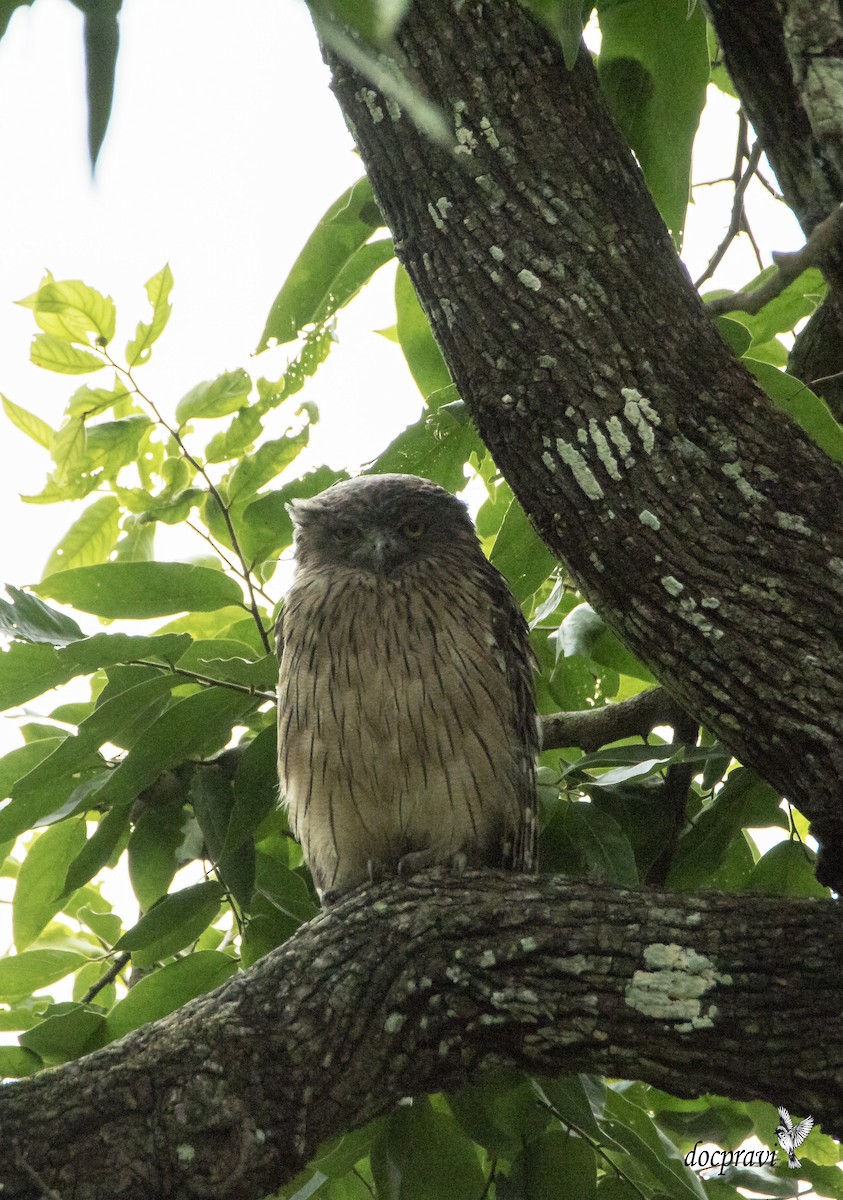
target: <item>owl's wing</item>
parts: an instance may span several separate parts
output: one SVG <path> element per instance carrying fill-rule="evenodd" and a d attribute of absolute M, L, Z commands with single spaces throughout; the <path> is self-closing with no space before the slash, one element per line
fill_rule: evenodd
<path fill-rule="evenodd" d="M 792 1132 L 793 1144 L 794 1148 L 798 1146 L 803 1142 L 810 1132 L 814 1123 L 813 1117 L 809 1116 L 793 1128 Z"/>
<path fill-rule="evenodd" d="M 786 1129 L 790 1130 L 792 1126 L 791 1119 L 788 1110 L 782 1106 L 778 1106 L 778 1112 L 782 1122 Z"/>
<path fill-rule="evenodd" d="M 521 826 L 508 866 L 515 870 L 530 872 L 537 870 L 536 842 L 537 830 L 535 763 L 539 748 L 534 679 L 535 658 L 530 643 L 527 623 L 505 580 L 493 566 L 487 563 L 486 581 L 493 612 L 492 626 L 494 635 L 504 659 L 506 673 L 513 702 L 515 735 L 523 751 L 523 768 L 519 784 L 521 807 Z"/>

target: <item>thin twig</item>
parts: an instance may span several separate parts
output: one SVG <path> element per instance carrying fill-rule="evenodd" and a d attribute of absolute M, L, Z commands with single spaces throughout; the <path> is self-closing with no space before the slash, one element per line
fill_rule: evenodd
<path fill-rule="evenodd" d="M 82 1004 L 90 1003 L 100 991 L 113 982 L 131 959 L 131 953 L 126 952 L 119 955 L 114 961 L 111 966 L 98 981 L 91 986 L 82 998 Z"/>
<path fill-rule="evenodd" d="M 184 669 L 172 664 L 156 662 L 152 660 L 132 660 L 132 665 L 137 665 L 168 670 L 172 673 L 198 683 L 222 687 L 263 700 L 275 702 L 276 698 L 274 693 L 265 692 L 247 684 L 240 684 L 233 681 L 226 681 Z"/>
<path fill-rule="evenodd" d="M 779 294 L 792 282 L 809 267 L 816 267 L 821 270 L 843 241 L 843 205 L 838 205 L 811 233 L 803 247 L 793 252 L 773 252 L 773 260 L 779 270 L 758 287 L 748 291 L 740 291 L 707 303 L 706 308 L 711 315 L 718 315 L 737 310 L 752 314 L 756 313 Z"/>
<path fill-rule="evenodd" d="M 228 507 L 206 469 L 189 451 L 178 430 L 166 421 L 153 401 L 138 386 L 129 368 L 123 367 L 111 358 L 107 350 L 103 349 L 103 355 L 113 368 L 128 380 L 137 396 L 149 406 L 159 424 L 169 433 L 176 443 L 185 459 L 204 479 L 217 505 L 225 523 L 234 550 L 241 565 L 240 574 L 249 595 L 249 603 L 248 608 L 252 615 L 267 653 L 271 652 L 270 640 L 261 620 L 250 569 L 241 550 Z"/>
<path fill-rule="evenodd" d="M 757 169 L 762 153 L 761 143 L 756 142 L 746 156 L 746 167 L 742 172 L 740 168 L 744 155 L 744 128 L 742 124 L 736 159 L 736 169 L 737 177 L 733 179 L 735 186 L 735 191 L 729 224 L 725 235 L 702 274 L 695 282 L 697 289 L 715 273 L 734 239 L 742 232 L 748 233 L 757 252 L 746 218 L 744 207 L 744 199 L 746 191 Z"/>

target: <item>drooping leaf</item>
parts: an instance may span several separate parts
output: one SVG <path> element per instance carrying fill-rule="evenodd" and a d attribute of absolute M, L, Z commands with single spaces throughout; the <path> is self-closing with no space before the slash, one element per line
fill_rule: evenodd
<path fill-rule="evenodd" d="M 165 264 L 163 268 L 144 285 L 152 310 L 152 317 L 149 323 L 139 322 L 134 338 L 129 341 L 126 348 L 126 362 L 130 368 L 145 364 L 151 356 L 151 347 L 160 336 L 168 323 L 172 310 L 169 298 L 174 282 L 169 264 Z"/>
<path fill-rule="evenodd" d="M 123 0 L 74 0 L 85 14 L 83 32 L 86 62 L 86 84 L 88 107 L 88 140 L 91 169 L 95 168 L 108 125 L 111 111 L 116 65 L 119 46 L 119 28 L 117 16 Z"/>
<path fill-rule="evenodd" d="M 686 0 L 600 0 L 598 10 L 602 40 L 598 66 L 602 90 L 619 125 L 639 161 L 653 197 L 676 242 L 680 243 L 690 188 L 691 151 L 710 78 L 705 19 L 700 5 L 691 13 Z"/>
<path fill-rule="evenodd" d="M 830 894 L 828 889 L 819 884 L 816 878 L 816 855 L 813 850 L 797 841 L 784 840 L 768 850 L 755 865 L 745 884 L 745 890 L 769 895 L 829 898 Z"/>
<path fill-rule="evenodd" d="M 453 390 L 453 380 L 405 269 L 399 266 L 395 280 L 396 326 L 397 336 L 412 376 L 426 402 L 435 407 L 447 395 Z"/>
<path fill-rule="evenodd" d="M 265 350 L 272 339 L 280 345 L 293 340 L 306 325 L 316 322 L 319 314 L 324 310 L 335 284 L 354 256 L 384 222 L 377 205 L 368 179 L 364 177 L 344 192 L 322 217 L 295 262 L 284 284 L 272 304 L 257 352 Z"/>
<path fill-rule="evenodd" d="M 370 1162 L 378 1195 L 398 1195 L 414 1200 L 441 1200 L 445 1195 L 452 1200 L 475 1200 L 482 1194 L 485 1181 L 475 1149 L 452 1116 L 433 1109 L 427 1097 L 416 1097 L 411 1105 L 396 1108 L 387 1120 L 379 1138 L 373 1147 Z"/>
<path fill-rule="evenodd" d="M 55 573 L 33 588 L 39 594 L 84 611 L 108 618 L 144 618 L 189 611 L 208 611 L 242 603 L 242 591 L 235 581 L 221 572 L 205 567 L 175 562 L 115 562 L 72 569 Z"/>
<path fill-rule="evenodd" d="M 825 401 L 799 380 L 769 364 L 746 356 L 743 361 L 776 405 L 788 414 L 818 446 L 836 462 L 843 462 L 843 427 L 834 419 Z"/>
<path fill-rule="evenodd" d="M 4 412 L 12 423 L 32 440 L 44 448 L 49 449 L 56 432 L 45 421 L 9 400 L 5 396 L 0 396 L 0 400 Z"/>
<path fill-rule="evenodd" d="M 137 965 L 150 965 L 174 954 L 195 940 L 217 914 L 224 895 L 224 888 L 217 881 L 205 881 L 166 896 L 121 937 L 115 948 L 119 951 L 130 950 Z"/>
<path fill-rule="evenodd" d="M 522 602 L 535 591 L 548 577 L 557 565 L 557 561 L 541 539 L 518 501 L 513 497 L 495 541 L 490 558 L 493 565 L 504 575 L 517 599 Z"/>
<path fill-rule="evenodd" d="M 87 350 L 81 349 L 53 335 L 47 334 L 39 334 L 33 340 L 30 352 L 30 358 L 34 365 L 62 374 L 87 374 L 101 369 L 107 365 L 104 359 Z"/>
<path fill-rule="evenodd" d="M 63 885 L 68 865 L 80 850 L 86 839 L 84 819 L 76 819 L 59 824 L 39 834 L 30 845 L 18 873 L 12 909 L 13 934 L 16 948 L 20 953 L 31 944 L 61 907 L 63 895 Z"/>

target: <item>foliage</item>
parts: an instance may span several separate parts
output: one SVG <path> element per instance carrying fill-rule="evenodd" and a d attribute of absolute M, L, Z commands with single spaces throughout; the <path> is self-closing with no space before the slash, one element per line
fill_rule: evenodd
<path fill-rule="evenodd" d="M 9 585 L 0 618 L 8 644 L 0 659 L 0 707 L 22 710 L 23 744 L 0 759 L 0 874 L 15 881 L 12 921 L 15 952 L 0 962 L 0 1032 L 18 1034 L 18 1045 L 0 1046 L 0 1072 L 17 1077 L 75 1058 L 173 1010 L 281 944 L 318 910 L 313 888 L 276 799 L 273 627 L 293 536 L 285 502 L 317 493 L 342 476 L 325 466 L 295 474 L 318 412 L 306 397 L 307 382 L 330 352 L 337 316 L 393 254 L 367 180 L 360 180 L 319 221 L 268 314 L 258 349 L 273 341 L 293 348 L 282 376 L 255 379 L 243 368 L 197 383 L 169 413 L 138 377 L 167 326 L 173 277 L 166 265 L 145 284 L 150 311 L 123 343 L 112 299 L 84 282 L 46 277 L 23 303 L 37 322 L 31 361 L 55 373 L 82 376 L 56 429 L 9 398 L 2 401 L 8 421 L 51 457 L 48 479 L 26 502 L 80 501 L 80 514 L 48 555 L 42 580 L 28 591 Z M 734 1148 L 753 1133 L 771 1147 L 777 1115 L 767 1104 L 675 1099 L 648 1086 L 577 1077 L 551 1081 L 512 1076 L 471 1085 L 454 1096 L 422 1098 L 326 1147 L 286 1195 L 441 1197 L 515 1197 L 738 1196 L 737 1184 L 764 1195 L 782 1195 L 780 1175 L 730 1167 L 711 1188 L 682 1158 L 701 1139 Z M 586 754 L 574 748 L 543 752 L 540 773 L 542 867 L 628 885 L 658 881 L 680 891 L 706 887 L 780 895 L 819 895 L 800 814 L 785 815 L 780 797 L 702 731 L 696 747 L 670 740 L 666 730 Z M 538 663 L 541 711 L 586 710 L 627 698 L 655 683 L 649 671 L 609 631 L 547 552 L 471 425 L 405 274 L 397 270 L 395 334 L 420 393 L 420 416 L 364 469 L 415 472 L 458 492 L 471 481 L 482 544 L 525 608 Z M 684 216 L 691 145 L 708 68 L 702 15 L 686 20 L 685 3 L 663 5 L 659 22 L 671 32 L 666 56 L 647 39 L 648 2 L 597 5 L 605 36 L 600 74 L 677 240 Z M 808 272 L 758 313 L 721 318 L 722 333 L 763 384 L 832 453 L 840 449 L 822 402 L 779 370 L 786 351 L 778 338 L 815 307 L 823 282 Z M 405 6 L 376 1 L 359 6 L 336 3 L 315 8 L 322 25 L 355 15 L 363 49 L 387 42 Z M 803 1176 L 828 1191 L 833 1145 L 817 1131 L 802 1150 Z M 202 558 L 167 562 L 155 557 L 159 525 L 191 531 Z M 591 8 L 571 0 L 533 6 L 569 39 Z M 694 768 L 682 822 L 664 801 L 681 765 Z M 140 915 L 128 922 L 108 880 L 125 872 Z M 789 828 L 790 838 L 762 854 L 749 830 Z M 100 141 L 108 106 L 101 96 L 96 109 Z M 51 694 L 67 683 L 75 687 L 72 700 Z"/>

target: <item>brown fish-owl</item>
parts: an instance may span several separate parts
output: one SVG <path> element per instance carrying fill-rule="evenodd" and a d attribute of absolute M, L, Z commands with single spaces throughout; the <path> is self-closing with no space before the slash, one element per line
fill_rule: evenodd
<path fill-rule="evenodd" d="M 484 556 L 464 503 L 435 484 L 411 475 L 373 475 L 339 483 L 313 499 L 295 501 L 289 508 L 295 528 L 296 575 L 279 620 L 278 754 L 281 796 L 323 901 L 367 881 L 396 873 L 405 875 L 434 864 L 491 866 L 528 871 L 535 868 L 535 765 L 537 730 L 531 656 L 526 623 L 505 581 Z"/>

